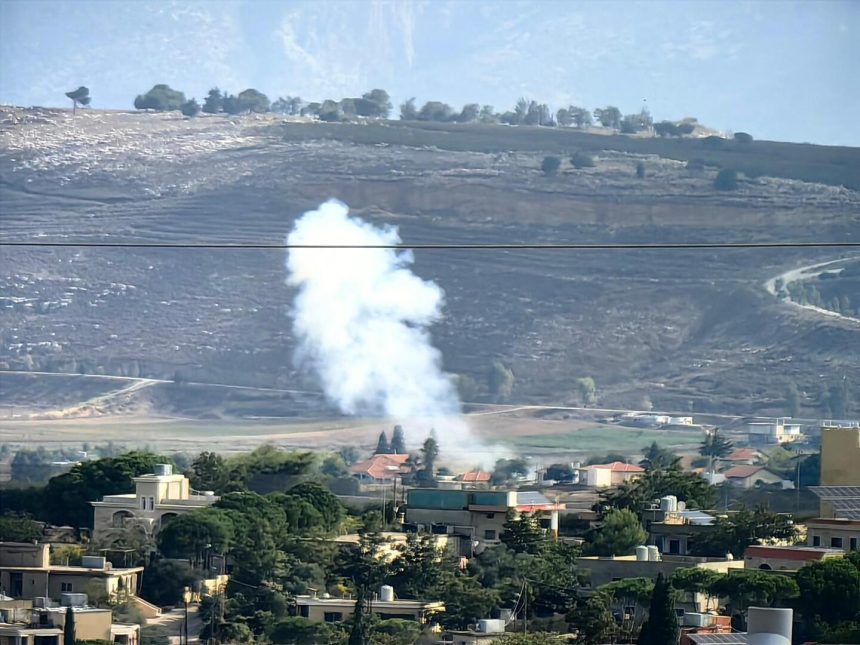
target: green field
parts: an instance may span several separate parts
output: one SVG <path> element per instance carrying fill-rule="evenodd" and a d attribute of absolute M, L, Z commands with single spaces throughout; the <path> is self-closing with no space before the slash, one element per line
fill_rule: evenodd
<path fill-rule="evenodd" d="M 614 427 L 597 427 L 579 430 L 566 434 L 538 435 L 518 437 L 508 442 L 520 451 L 528 448 L 551 449 L 594 454 L 617 452 L 624 454 L 640 453 L 642 449 L 655 440 L 663 447 L 680 448 L 689 448 L 698 444 L 702 438 L 702 433 L 697 431 L 667 431 L 644 429 L 630 429 Z"/>

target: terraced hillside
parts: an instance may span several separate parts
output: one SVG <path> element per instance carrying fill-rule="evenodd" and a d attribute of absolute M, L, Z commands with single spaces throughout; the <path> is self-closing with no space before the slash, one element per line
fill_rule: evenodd
<path fill-rule="evenodd" d="M 702 142 L 633 142 L 629 139 L 524 128 L 291 123 L 271 115 L 186 119 L 174 114 L 143 114 L 4 108 L 0 112 L 0 200 L 3 241 L 280 243 L 296 217 L 329 197 L 338 197 L 370 221 L 398 226 L 405 243 L 526 242 L 848 241 L 860 239 L 860 193 L 855 189 L 784 177 L 860 176 L 860 151 L 754 142 L 751 153 L 721 147 L 713 163 L 773 163 L 775 177 L 743 178 L 737 192 L 714 191 L 715 165 L 695 173 L 683 161 L 710 154 Z M 448 370 L 484 382 L 489 364 L 500 358 L 516 375 L 512 402 L 574 403 L 574 378 L 593 376 L 601 404 L 636 408 L 650 401 L 656 408 L 767 414 L 782 413 L 785 386 L 794 381 L 804 393 L 804 412 L 814 417 L 822 384 L 842 376 L 860 384 L 860 324 L 795 306 L 769 293 L 764 282 L 793 268 L 837 259 L 850 253 L 840 249 L 576 251 L 558 250 L 423 250 L 416 253 L 415 272 L 438 283 L 446 293 L 446 317 L 433 331 Z M 284 283 L 283 251 L 5 247 L 0 258 L 0 368 L 241 385 L 305 391 L 316 386 L 293 368 L 287 312 L 292 294 Z M 200 417 L 219 409 L 220 397 L 139 387 L 122 409 Z M 565 162 L 560 176 L 544 177 L 539 169 L 544 155 L 587 149 L 595 155 L 596 167 L 576 171 Z M 3 387 L 0 402 L 33 408 L 56 406 L 44 389 Z M 307 398 L 265 396 L 264 414 L 318 414 Z M 830 176 L 807 159 L 829 159 L 840 172 Z M 233 398 L 228 410 L 253 413 L 253 403 L 236 406 Z M 642 161 L 647 177 L 637 180 L 634 167 Z M 56 405 L 69 408 L 68 392 Z"/>

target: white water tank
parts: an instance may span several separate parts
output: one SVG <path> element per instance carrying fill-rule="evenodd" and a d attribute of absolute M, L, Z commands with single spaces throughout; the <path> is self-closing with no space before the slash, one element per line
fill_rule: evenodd
<path fill-rule="evenodd" d="M 383 585 L 380 590 L 380 600 L 384 602 L 390 602 L 394 601 L 394 590 L 392 586 L 388 585 Z"/>
<path fill-rule="evenodd" d="M 81 557 L 81 566 L 85 568 L 96 569 L 102 570 L 106 568 L 106 558 L 103 556 L 98 556 L 86 555 Z"/>
<path fill-rule="evenodd" d="M 750 607 L 748 611 L 748 630 L 747 641 L 748 645 L 790 645 L 792 637 L 792 629 L 793 613 L 792 609 L 772 608 Z"/>
<path fill-rule="evenodd" d="M 660 551 L 656 545 L 650 545 L 647 547 L 648 555 L 648 561 L 660 561 L 661 559 Z"/>
<path fill-rule="evenodd" d="M 87 603 L 87 593 L 61 593 L 61 607 L 84 607 Z"/>
<path fill-rule="evenodd" d="M 648 547 L 643 545 L 635 547 L 636 561 L 647 561 L 649 558 Z"/>
<path fill-rule="evenodd" d="M 506 625 L 505 624 L 505 620 L 501 619 L 479 619 L 476 631 L 487 634 L 497 634 L 504 633 Z"/>
<path fill-rule="evenodd" d="M 672 495 L 668 495 L 661 498 L 660 503 L 660 507 L 662 511 L 667 512 L 673 512 L 677 511 L 677 497 Z"/>

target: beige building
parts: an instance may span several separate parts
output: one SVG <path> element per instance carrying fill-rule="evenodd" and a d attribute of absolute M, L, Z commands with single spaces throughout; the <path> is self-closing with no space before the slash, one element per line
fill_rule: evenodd
<path fill-rule="evenodd" d="M 9 606 L 10 603 L 0 602 L 0 645 L 62 645 L 67 607 L 34 608 L 30 606 Z M 137 645 L 140 641 L 140 628 L 137 624 L 113 623 L 111 610 L 82 607 L 73 607 L 76 641 L 95 640 L 126 645 Z"/>
<path fill-rule="evenodd" d="M 469 556 L 489 546 L 495 546 L 501 543 L 500 538 L 509 513 L 541 513 L 545 515 L 541 521 L 549 531 L 557 529 L 559 505 L 548 500 L 542 493 L 531 491 L 501 491 L 426 489 L 413 489 L 407 492 L 406 519 L 403 527 L 406 532 L 424 532 L 449 536 L 452 541 L 459 539 L 460 544 L 456 548 L 460 555 Z"/>
<path fill-rule="evenodd" d="M 97 594 L 109 599 L 121 594 L 136 595 L 138 578 L 144 567 L 114 568 L 102 557 L 84 556 L 81 566 L 50 565 L 50 544 L 41 544 L 0 542 L 0 592 L 13 598 L 29 599 L 43 597 L 58 599 L 65 593 L 85 593 L 91 596 Z"/>
<path fill-rule="evenodd" d="M 368 602 L 368 609 L 382 619 L 394 618 L 418 621 L 421 625 L 429 622 L 434 614 L 445 612 L 445 605 L 440 601 L 431 602 L 395 599 L 392 588 L 383 586 L 378 595 Z M 321 595 L 296 595 L 295 602 L 298 615 L 315 622 L 342 622 L 354 613 L 356 600 L 352 598 L 335 598 L 325 594 Z"/>
<path fill-rule="evenodd" d="M 168 522 L 177 515 L 208 506 L 218 501 L 219 497 L 208 491 L 202 492 L 192 491 L 187 478 L 180 474 L 173 474 L 171 464 L 156 465 L 156 473 L 134 477 L 135 493 L 105 496 L 101 501 L 93 502 L 94 512 L 93 540 L 101 544 L 110 544 L 121 538 L 127 538 L 130 532 L 138 534 L 141 539 L 148 541 Z"/>
<path fill-rule="evenodd" d="M 822 426 L 821 431 L 821 467 L 820 486 L 860 486 L 860 427 Z"/>
<path fill-rule="evenodd" d="M 642 467 L 632 464 L 618 461 L 606 464 L 597 464 L 583 467 L 579 469 L 579 483 L 592 488 L 603 488 L 617 486 L 640 476 L 646 471 Z"/>
<path fill-rule="evenodd" d="M 734 486 L 746 489 L 750 489 L 762 485 L 777 484 L 782 482 L 782 478 L 763 467 L 759 465 L 736 465 L 721 473 L 725 477 L 725 481 Z"/>
<path fill-rule="evenodd" d="M 807 532 L 807 545 L 815 547 L 825 547 L 847 551 L 860 549 L 860 519 L 856 520 L 835 518 L 815 518 L 806 522 Z"/>
<path fill-rule="evenodd" d="M 801 432 L 801 425 L 796 423 L 792 423 L 782 417 L 773 421 L 763 422 L 750 422 L 747 427 L 749 443 L 758 445 L 779 443 L 777 444 L 791 443 L 804 437 Z"/>
<path fill-rule="evenodd" d="M 577 558 L 577 566 L 588 574 L 588 581 L 585 586 L 585 591 L 594 590 L 605 584 L 623 579 L 642 577 L 654 579 L 661 573 L 666 577 L 671 576 L 674 571 L 681 568 L 702 568 L 725 574 L 734 569 L 743 569 L 745 565 L 742 560 L 686 556 L 661 556 L 657 559 L 637 559 L 636 555 L 626 556 L 605 557 L 591 556 Z M 687 594 L 676 604 L 680 608 L 691 611 L 709 611 L 708 598 L 703 594 Z"/>

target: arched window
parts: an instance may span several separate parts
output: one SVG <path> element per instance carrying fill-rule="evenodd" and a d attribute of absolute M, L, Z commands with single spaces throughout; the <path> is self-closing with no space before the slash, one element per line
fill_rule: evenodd
<path fill-rule="evenodd" d="M 124 528 L 128 526 L 130 521 L 134 516 L 131 512 L 125 510 L 121 510 L 116 512 L 112 516 L 112 521 L 111 523 L 113 528 Z"/>
<path fill-rule="evenodd" d="M 165 513 L 161 516 L 160 521 L 160 527 L 162 528 L 168 524 L 171 521 L 178 516 L 178 513 Z"/>
<path fill-rule="evenodd" d="M 768 564 L 764 563 L 759 566 L 759 569 L 764 570 L 770 570 L 773 568 Z"/>

